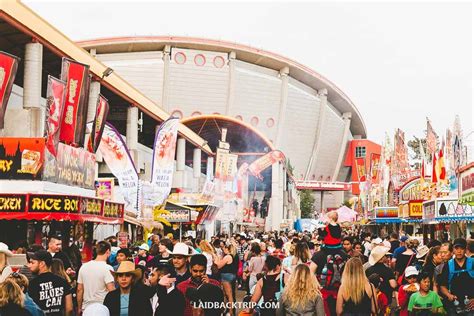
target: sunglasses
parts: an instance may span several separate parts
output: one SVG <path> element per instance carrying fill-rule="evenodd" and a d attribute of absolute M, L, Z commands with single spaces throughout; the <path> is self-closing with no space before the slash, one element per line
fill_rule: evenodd
<path fill-rule="evenodd" d="M 16 278 L 20 278 L 21 277 L 20 273 L 16 272 L 12 272 L 14 273 L 10 274 L 10 276 Z"/>
<path fill-rule="evenodd" d="M 134 276 L 130 273 L 116 273 L 117 277 L 122 277 L 124 276 L 129 277 Z"/>

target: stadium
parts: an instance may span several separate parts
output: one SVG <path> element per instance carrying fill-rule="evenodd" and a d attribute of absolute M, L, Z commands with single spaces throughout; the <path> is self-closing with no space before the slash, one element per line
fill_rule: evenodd
<path fill-rule="evenodd" d="M 93 39 L 77 43 L 84 48 L 168 112 L 183 119 L 183 123 L 200 135 L 209 131 L 207 119 L 229 125 L 230 134 L 233 126 L 239 130 L 239 135 L 246 131 L 252 131 L 244 140 L 238 148 L 230 146 L 235 150 L 259 153 L 275 148 L 283 151 L 292 165 L 294 177 L 298 179 L 325 181 L 350 181 L 351 171 L 344 163 L 348 142 L 354 139 L 366 139 L 366 129 L 362 116 L 349 98 L 329 80 L 306 66 L 274 53 L 236 43 L 198 38 L 148 36 Z M 213 151 L 217 144 L 209 144 Z"/>

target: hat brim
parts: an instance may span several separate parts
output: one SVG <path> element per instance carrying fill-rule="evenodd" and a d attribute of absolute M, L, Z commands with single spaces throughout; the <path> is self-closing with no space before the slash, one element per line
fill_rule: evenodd
<path fill-rule="evenodd" d="M 422 258 L 427 255 L 429 251 L 428 252 L 420 253 L 422 254 L 418 253 L 416 255 L 417 260 L 418 259 Z"/>
<path fill-rule="evenodd" d="M 142 276 L 142 270 L 139 268 L 137 268 L 131 271 L 111 271 L 111 273 L 115 276 L 113 277 L 118 277 L 119 274 L 130 274 L 134 275 L 137 279 L 140 279 Z"/>

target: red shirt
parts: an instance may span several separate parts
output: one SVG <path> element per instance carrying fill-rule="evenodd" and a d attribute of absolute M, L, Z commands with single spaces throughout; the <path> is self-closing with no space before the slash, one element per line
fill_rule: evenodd
<path fill-rule="evenodd" d="M 177 285 L 177 289 L 182 293 L 185 298 L 185 308 L 183 316 L 192 316 L 192 308 L 191 304 L 189 300 L 186 296 L 186 292 L 188 288 L 196 288 L 199 286 L 197 285 L 191 281 L 191 278 L 188 279 L 182 282 Z M 221 286 L 219 282 L 213 279 L 209 279 L 209 283 L 215 285 L 219 287 Z"/>
<path fill-rule="evenodd" d="M 282 250 L 277 249 L 277 250 L 274 251 L 271 255 L 280 259 L 281 260 L 285 259 L 286 257 L 285 252 Z"/>

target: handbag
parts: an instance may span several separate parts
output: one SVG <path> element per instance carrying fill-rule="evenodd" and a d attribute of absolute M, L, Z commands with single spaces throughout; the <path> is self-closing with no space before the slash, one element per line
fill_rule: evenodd
<path fill-rule="evenodd" d="M 414 253 L 410 258 L 407 264 L 404 269 L 402 274 L 398 277 L 397 282 L 398 286 L 401 286 L 403 283 L 403 281 L 405 273 L 406 268 L 409 266 L 412 260 L 415 255 Z"/>

